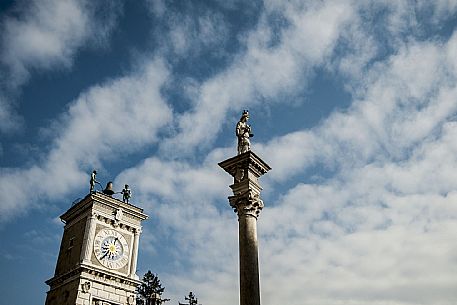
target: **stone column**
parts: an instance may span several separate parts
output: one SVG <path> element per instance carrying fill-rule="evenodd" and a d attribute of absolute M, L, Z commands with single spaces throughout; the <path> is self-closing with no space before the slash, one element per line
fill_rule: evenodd
<path fill-rule="evenodd" d="M 260 305 L 260 291 L 259 276 L 258 257 L 257 224 L 257 217 L 248 212 L 249 213 L 242 212 L 238 209 L 239 233 L 239 252 L 240 274 L 240 304 L 245 305 Z"/>
<path fill-rule="evenodd" d="M 93 242 L 95 233 L 96 223 L 96 213 L 92 212 L 91 213 L 87 219 L 83 244 L 83 248 L 81 252 L 81 262 L 84 264 L 90 264 L 91 252 L 92 254 L 93 246 Z"/>
<path fill-rule="evenodd" d="M 137 228 L 134 232 L 134 236 L 132 252 L 131 264 L 130 271 L 130 277 L 135 279 L 136 275 L 137 261 L 138 253 L 139 237 L 141 233 L 141 228 Z"/>
<path fill-rule="evenodd" d="M 240 274 L 240 305 L 260 305 L 260 287 L 258 257 L 257 222 L 260 212 L 264 206 L 263 202 L 260 198 L 260 192 L 262 189 L 257 179 L 271 169 L 267 164 L 251 151 L 249 151 L 222 162 L 218 164 L 234 178 L 234 183 L 230 186 L 234 195 L 229 197 L 230 205 L 238 215 L 239 227 L 239 252 Z"/>

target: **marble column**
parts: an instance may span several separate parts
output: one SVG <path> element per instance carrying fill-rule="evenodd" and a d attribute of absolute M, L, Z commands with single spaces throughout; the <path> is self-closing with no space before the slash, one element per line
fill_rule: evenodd
<path fill-rule="evenodd" d="M 264 205 L 260 197 L 260 192 L 262 189 L 258 181 L 259 177 L 272 169 L 254 153 L 249 151 L 219 163 L 220 166 L 234 178 L 234 183 L 230 186 L 234 195 L 229 197 L 229 201 L 230 205 L 238 215 L 239 229 L 239 253 L 240 275 L 240 305 L 260 305 L 260 286 L 258 256 L 257 224 L 257 220 Z"/>

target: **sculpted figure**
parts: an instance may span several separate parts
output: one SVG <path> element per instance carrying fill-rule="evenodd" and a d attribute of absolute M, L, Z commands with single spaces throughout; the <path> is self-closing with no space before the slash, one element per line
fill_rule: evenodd
<path fill-rule="evenodd" d="M 250 140 L 249 138 L 253 136 L 250 125 L 246 124 L 249 118 L 249 114 L 248 110 L 244 110 L 242 115 L 239 121 L 236 126 L 236 135 L 238 139 L 238 155 L 251 150 L 250 145 Z"/>
<path fill-rule="evenodd" d="M 94 170 L 91 175 L 90 184 L 90 193 L 94 193 L 95 191 L 95 184 L 100 182 L 96 181 L 96 174 L 97 174 L 96 170 Z"/>
<path fill-rule="evenodd" d="M 129 199 L 131 198 L 131 190 L 129 189 L 129 185 L 125 184 L 125 186 L 121 193 L 123 194 L 123 202 L 129 203 Z"/>

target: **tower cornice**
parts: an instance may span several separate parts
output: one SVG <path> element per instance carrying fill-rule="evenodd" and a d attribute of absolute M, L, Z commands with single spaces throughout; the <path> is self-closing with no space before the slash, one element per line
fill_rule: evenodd
<path fill-rule="evenodd" d="M 95 192 L 87 195 L 86 197 L 75 204 L 68 210 L 59 217 L 66 223 L 70 222 L 77 217 L 82 214 L 82 211 L 92 207 L 94 203 L 107 205 L 109 207 L 113 209 L 122 209 L 124 214 L 128 214 L 140 221 L 146 220 L 149 217 L 143 211 L 143 209 L 129 203 L 125 203 L 117 199 L 99 192 Z"/>

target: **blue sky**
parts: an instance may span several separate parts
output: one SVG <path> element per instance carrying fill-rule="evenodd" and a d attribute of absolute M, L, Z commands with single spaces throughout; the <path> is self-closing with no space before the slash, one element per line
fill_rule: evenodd
<path fill-rule="evenodd" d="M 43 304 L 47 287 L 43 282 L 53 276 L 63 225 L 57 217 L 69 208 L 73 200 L 86 196 L 90 172 L 96 167 L 100 181 L 113 180 L 118 189 L 127 182 L 134 193 L 133 202 L 143 207 L 151 219 L 144 223 L 138 267 L 140 276 L 148 270 L 158 273 L 172 303 L 176 303 L 192 290 L 203 304 L 236 304 L 238 300 L 238 267 L 237 220 L 228 203 L 230 178 L 216 164 L 236 154 L 234 127 L 243 109 L 249 109 L 254 133 L 253 150 L 274 169 L 262 178 L 265 207 L 258 221 L 262 304 L 364 305 L 455 304 L 457 300 L 457 115 L 457 0 L 312 1 L 161 1 L 24 0 L 0 2 L 0 237 L 0 292 L 4 305 Z"/>

